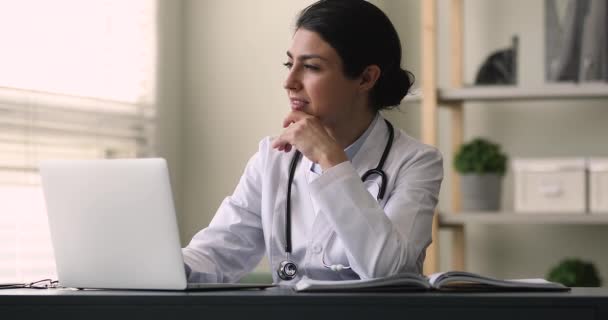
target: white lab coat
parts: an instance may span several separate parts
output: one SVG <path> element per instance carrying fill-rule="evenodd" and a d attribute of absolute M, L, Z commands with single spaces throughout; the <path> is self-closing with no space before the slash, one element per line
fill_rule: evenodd
<path fill-rule="evenodd" d="M 195 235 L 183 252 L 189 282 L 235 282 L 255 268 L 265 253 L 268 258 L 275 283 L 294 284 L 304 275 L 310 278 L 330 280 L 363 279 L 389 275 L 401 272 L 421 272 L 426 248 L 431 242 L 432 220 L 443 176 L 442 156 L 437 149 L 421 143 L 399 130 L 395 130 L 394 142 L 383 168 L 388 179 L 385 197 L 380 203 L 376 200 L 381 180 L 379 176 L 373 175 L 363 183 L 360 177 L 368 170 L 377 166 L 388 139 L 388 128 L 381 116 L 354 158 L 327 170 L 320 175 L 311 171 L 312 162 L 305 157 L 298 163 L 292 187 L 292 259 L 298 265 L 298 276 L 290 282 L 281 281 L 276 272 L 278 266 L 285 258 L 285 209 L 289 166 L 294 152 L 284 153 L 271 148 L 271 138 L 265 138 L 260 142 L 258 151 L 250 160 L 233 194 L 224 199 L 209 226 Z M 353 268 L 336 272 L 323 266 L 323 259 L 327 265 L 340 264 Z"/>

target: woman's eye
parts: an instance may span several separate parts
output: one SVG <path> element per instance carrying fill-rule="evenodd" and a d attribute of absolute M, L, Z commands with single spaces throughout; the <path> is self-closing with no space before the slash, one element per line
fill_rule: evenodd
<path fill-rule="evenodd" d="M 306 69 L 313 71 L 319 71 L 320 69 L 318 66 L 309 64 L 305 64 L 302 66 Z M 290 69 L 293 67 L 293 63 L 291 62 L 286 62 L 282 64 L 288 69 Z"/>

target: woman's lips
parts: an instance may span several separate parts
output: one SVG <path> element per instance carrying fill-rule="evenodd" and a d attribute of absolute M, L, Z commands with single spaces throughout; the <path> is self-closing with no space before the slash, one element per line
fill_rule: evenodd
<path fill-rule="evenodd" d="M 305 100 L 294 98 L 290 98 L 291 108 L 294 110 L 302 111 L 308 104 L 309 102 Z"/>

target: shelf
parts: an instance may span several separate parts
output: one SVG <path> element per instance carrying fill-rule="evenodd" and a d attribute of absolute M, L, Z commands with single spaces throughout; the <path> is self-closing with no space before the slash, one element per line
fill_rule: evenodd
<path fill-rule="evenodd" d="M 460 213 L 439 213 L 439 225 L 442 227 L 458 227 L 470 224 L 555 224 L 598 225 L 608 225 L 608 214 L 572 213 L 532 213 L 498 212 L 464 212 Z"/>
<path fill-rule="evenodd" d="M 483 86 L 469 87 L 454 89 L 439 89 L 438 96 L 440 103 L 452 103 L 468 101 L 507 101 L 524 100 L 579 99 L 593 99 L 608 98 L 608 83 L 594 83 L 582 84 L 564 83 L 562 84 L 550 84 L 543 86 L 534 88 L 511 86 Z"/>

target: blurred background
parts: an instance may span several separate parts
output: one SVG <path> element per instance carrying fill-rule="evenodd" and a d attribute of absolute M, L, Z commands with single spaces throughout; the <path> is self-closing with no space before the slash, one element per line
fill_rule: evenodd
<path fill-rule="evenodd" d="M 223 198 L 232 192 L 247 162 L 263 137 L 281 132 L 281 121 L 288 111 L 288 101 L 282 85 L 286 72 L 282 64 L 292 36 L 296 13 L 314 1 L 306 0 L 128 0 L 19 0 L 0 0 L 0 215 L 0 282 L 26 282 L 56 276 L 37 167 L 39 160 L 50 158 L 78 159 L 87 158 L 163 157 L 168 160 L 183 245 L 210 221 Z M 547 99 L 464 103 L 463 140 L 481 136 L 496 142 L 510 158 L 589 157 L 608 157 L 608 92 L 600 99 Z M 608 241 L 608 222 L 593 224 L 467 224 L 464 241 L 466 245 L 465 270 L 502 278 L 545 277 L 551 267 L 569 256 L 593 262 L 603 277 L 608 276 L 608 256 L 604 246 Z M 513 36 L 517 36 L 517 87 L 538 87 L 546 84 L 546 0 L 464 0 L 463 41 L 465 86 L 474 84 L 480 67 L 490 54 L 513 45 Z M 404 54 L 403 67 L 417 75 L 417 88 L 421 84 L 422 54 L 421 6 L 425 0 L 377 0 L 371 1 L 387 13 L 400 35 Z M 437 39 L 436 76 L 439 87 L 450 87 L 450 1 L 438 0 L 437 5 Z M 418 139 L 421 135 L 421 103 L 415 98 L 404 101 L 399 109 L 385 114 L 394 124 Z M 449 109 L 438 109 L 438 146 L 443 153 L 446 173 L 451 170 L 454 154 Z M 452 269 L 452 233 L 450 228 L 439 228 L 439 271 Z M 501 211 L 514 211 L 514 171 L 509 166 L 502 184 Z M 446 174 L 440 197 L 439 212 L 451 211 L 451 175 Z M 557 12 L 563 16 L 569 1 L 558 1 Z M 257 272 L 270 272 L 263 261 Z"/>

